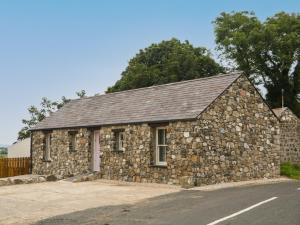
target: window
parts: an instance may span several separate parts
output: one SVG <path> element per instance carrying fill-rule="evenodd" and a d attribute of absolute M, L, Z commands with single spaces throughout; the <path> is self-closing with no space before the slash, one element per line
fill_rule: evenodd
<path fill-rule="evenodd" d="M 156 165 L 165 165 L 167 164 L 166 157 L 166 152 L 167 148 L 166 141 L 166 129 L 164 128 L 156 128 Z"/>
<path fill-rule="evenodd" d="M 46 161 L 51 161 L 51 133 L 46 133 L 45 135 L 45 139 L 44 154 L 43 159 Z"/>
<path fill-rule="evenodd" d="M 124 145 L 124 131 L 122 130 L 117 130 L 115 131 L 114 131 L 113 150 L 116 151 L 123 151 L 125 150 Z"/>
<path fill-rule="evenodd" d="M 75 152 L 76 150 L 76 137 L 77 131 L 69 131 L 68 134 L 69 151 L 71 152 Z"/>

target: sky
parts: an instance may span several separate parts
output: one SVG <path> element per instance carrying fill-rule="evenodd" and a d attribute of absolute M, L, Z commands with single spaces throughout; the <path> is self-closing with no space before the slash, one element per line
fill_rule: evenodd
<path fill-rule="evenodd" d="M 291 12 L 300 12 L 300 1 L 294 0 L 212 0 L 208 1 L 192 0 L 102 0 L 18 0 L 0 0 L 0 144 L 10 144 L 16 141 L 18 132 L 22 126 L 22 118 L 28 118 L 27 108 L 31 105 L 39 105 L 42 97 L 57 100 L 64 96 L 75 98 L 75 92 L 84 89 L 88 95 L 102 93 L 119 79 L 129 60 L 141 49 L 155 43 L 175 37 L 181 40 L 189 40 L 193 45 L 206 47 L 214 53 L 215 44 L 212 21 L 222 12 L 241 11 L 253 11 L 262 20 L 280 11 Z"/>

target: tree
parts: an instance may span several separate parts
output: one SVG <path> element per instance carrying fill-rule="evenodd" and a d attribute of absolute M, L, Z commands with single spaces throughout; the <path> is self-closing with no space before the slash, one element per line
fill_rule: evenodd
<path fill-rule="evenodd" d="M 195 47 L 187 41 L 181 42 L 174 38 L 173 39 L 156 44 L 152 44 L 147 48 L 139 51 L 137 55 L 129 61 L 129 64 L 126 69 L 122 72 L 121 77 L 113 86 L 108 88 L 107 92 L 113 92 L 150 86 L 160 84 L 192 79 L 209 76 L 224 72 L 224 68 L 223 68 L 211 58 L 209 51 L 205 48 L 201 47 Z"/>
<path fill-rule="evenodd" d="M 30 119 L 23 119 L 22 122 L 25 126 L 18 132 L 18 140 L 22 140 L 26 138 L 30 137 L 30 129 L 49 115 L 62 107 L 71 100 L 66 98 L 67 97 L 63 96 L 60 101 L 54 101 L 54 102 L 45 97 L 42 100 L 40 104 L 41 108 L 39 110 L 39 108 L 35 106 L 31 106 L 27 109 L 30 115 Z M 76 94 L 79 98 L 83 98 L 87 95 L 86 94 L 85 90 L 80 90 L 82 91 L 76 92 Z"/>
<path fill-rule="evenodd" d="M 258 84 L 263 84 L 267 91 L 266 98 L 267 102 L 273 107 L 281 107 L 282 88 L 284 91 L 285 104 L 300 117 L 300 105 L 299 101 L 300 87 L 300 15 L 296 14 L 278 13 L 262 22 L 256 17 L 254 13 L 244 12 L 234 12 L 232 13 L 223 13 L 214 21 L 215 25 L 215 30 L 217 49 L 221 51 L 222 56 L 225 57 L 235 63 L 238 69 L 244 71 L 246 75 Z"/>
<path fill-rule="evenodd" d="M 80 98 L 84 98 L 86 95 L 86 91 L 85 90 L 81 90 L 81 91 L 76 92 L 76 95 Z"/>
<path fill-rule="evenodd" d="M 1 156 L 6 155 L 7 155 L 7 148 L 1 147 L 0 148 L 0 159 L 1 157 Z"/>

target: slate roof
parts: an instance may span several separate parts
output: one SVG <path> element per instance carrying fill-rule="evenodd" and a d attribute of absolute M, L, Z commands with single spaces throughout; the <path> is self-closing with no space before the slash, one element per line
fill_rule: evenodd
<path fill-rule="evenodd" d="M 135 123 L 148 122 L 162 122 L 178 120 L 194 119 L 233 83 L 242 73 L 230 73 L 216 76 L 185 81 L 137 89 L 113 93 L 73 100 L 47 118 L 37 124 L 32 130 L 39 130 L 61 128 L 86 127 Z"/>
<path fill-rule="evenodd" d="M 272 109 L 275 114 L 278 118 L 281 117 L 282 113 L 286 110 L 287 110 L 287 107 L 283 107 L 285 108 L 276 108 Z"/>
<path fill-rule="evenodd" d="M 272 109 L 272 110 L 277 117 L 278 118 L 281 120 L 281 118 L 284 114 L 284 112 L 288 111 L 288 113 L 292 115 L 296 118 L 300 118 L 298 116 L 293 113 L 293 111 L 291 111 L 288 107 L 285 107 L 281 108 L 276 108 Z"/>

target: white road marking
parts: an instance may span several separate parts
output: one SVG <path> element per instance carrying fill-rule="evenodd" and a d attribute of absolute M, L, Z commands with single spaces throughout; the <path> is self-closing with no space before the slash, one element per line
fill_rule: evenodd
<path fill-rule="evenodd" d="M 300 188 L 296 189 L 299 190 L 300 190 Z"/>
<path fill-rule="evenodd" d="M 211 223 L 207 224 L 208 225 L 214 225 L 229 219 L 237 216 L 241 214 L 251 210 L 252 209 L 261 205 L 269 202 L 274 200 L 278 198 L 279 197 L 273 197 L 271 198 L 266 200 L 258 203 L 247 208 L 237 212 L 230 215 L 217 220 Z"/>

